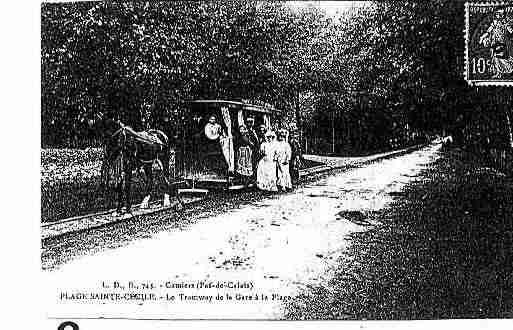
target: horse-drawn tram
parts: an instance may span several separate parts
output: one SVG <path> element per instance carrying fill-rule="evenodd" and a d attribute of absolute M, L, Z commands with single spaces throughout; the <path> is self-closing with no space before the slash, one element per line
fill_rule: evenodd
<path fill-rule="evenodd" d="M 248 176 L 241 175 L 240 163 L 241 151 L 248 133 L 253 134 L 254 138 L 259 138 L 259 131 L 264 127 L 268 128 L 275 125 L 282 119 L 280 111 L 267 104 L 258 105 L 243 101 L 213 100 L 195 100 L 189 102 L 187 111 L 182 124 L 182 141 L 175 150 L 175 182 L 182 183 L 178 193 L 185 193 L 208 192 L 208 189 L 240 189 L 249 185 Z M 258 151 L 252 150 L 253 154 Z"/>

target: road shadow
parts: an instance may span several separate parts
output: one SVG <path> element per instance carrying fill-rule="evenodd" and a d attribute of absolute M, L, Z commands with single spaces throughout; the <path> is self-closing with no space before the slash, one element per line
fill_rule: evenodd
<path fill-rule="evenodd" d="M 286 306 L 286 319 L 324 319 L 382 320 L 469 318 L 513 318 L 513 201 L 513 179 L 491 174 L 487 171 L 477 171 L 482 165 L 478 159 L 470 160 L 456 152 L 447 152 L 432 167 L 424 170 L 420 175 L 424 180 L 412 183 L 401 194 L 394 194 L 396 198 L 390 207 L 376 214 L 375 218 L 376 224 L 364 231 L 351 233 L 347 238 L 350 243 L 349 248 L 340 259 L 334 276 L 327 282 L 304 290 L 298 297 Z M 358 222 L 366 220 L 362 213 L 343 211 L 339 216 Z"/>

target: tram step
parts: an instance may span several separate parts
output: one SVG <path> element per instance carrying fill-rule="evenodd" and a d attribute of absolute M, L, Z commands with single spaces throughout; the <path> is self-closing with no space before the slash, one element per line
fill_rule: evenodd
<path fill-rule="evenodd" d="M 246 188 L 246 186 L 242 185 L 232 185 L 228 187 L 228 190 L 240 190 Z"/>
<path fill-rule="evenodd" d="M 210 191 L 208 189 L 190 188 L 186 188 L 182 189 L 178 189 L 177 192 L 179 194 L 206 194 Z"/>

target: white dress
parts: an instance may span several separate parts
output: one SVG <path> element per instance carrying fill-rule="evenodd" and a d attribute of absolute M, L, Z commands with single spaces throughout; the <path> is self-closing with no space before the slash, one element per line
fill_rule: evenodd
<path fill-rule="evenodd" d="M 277 191 L 277 175 L 276 173 L 277 169 L 275 160 L 276 154 L 276 142 L 263 142 L 260 148 L 260 152 L 263 154 L 263 158 L 259 161 L 257 171 L 257 185 L 259 189 L 267 191 Z"/>
<path fill-rule="evenodd" d="M 288 142 L 284 141 L 277 141 L 276 156 L 278 170 L 277 171 L 277 185 L 283 188 L 288 189 L 292 189 L 292 185 L 289 167 L 292 151 L 291 153 L 291 148 Z"/>

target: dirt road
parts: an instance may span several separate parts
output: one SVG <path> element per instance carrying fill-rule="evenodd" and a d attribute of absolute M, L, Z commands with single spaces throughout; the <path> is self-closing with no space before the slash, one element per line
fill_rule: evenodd
<path fill-rule="evenodd" d="M 173 228 L 148 234 L 123 246 L 104 250 L 73 260 L 53 271 L 45 272 L 49 316 L 152 318 L 193 319 L 198 318 L 261 319 L 278 319 L 282 317 L 283 302 L 297 294 L 306 286 L 328 279 L 341 254 L 347 246 L 346 234 L 372 227 L 369 216 L 374 211 L 384 208 L 391 202 L 394 193 L 400 190 L 438 157 L 439 146 L 435 145 L 396 158 L 380 161 L 364 167 L 332 175 L 304 186 L 289 194 L 273 195 L 218 215 L 203 218 L 190 226 Z"/>

